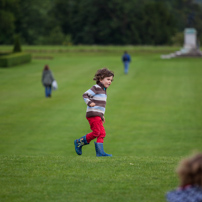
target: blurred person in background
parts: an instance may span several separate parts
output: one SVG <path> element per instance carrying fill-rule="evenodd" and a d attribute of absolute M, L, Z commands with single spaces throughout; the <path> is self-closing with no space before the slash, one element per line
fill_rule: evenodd
<path fill-rule="evenodd" d="M 129 63 L 131 62 L 131 58 L 129 54 L 128 55 L 127 51 L 125 51 L 122 57 L 122 61 L 124 65 L 124 73 L 127 74 L 128 74 L 129 68 Z"/>
<path fill-rule="evenodd" d="M 52 87 L 52 83 L 54 80 L 53 74 L 52 73 L 48 65 L 45 65 L 42 73 L 42 83 L 45 88 L 45 96 L 49 98 L 51 97 Z"/>

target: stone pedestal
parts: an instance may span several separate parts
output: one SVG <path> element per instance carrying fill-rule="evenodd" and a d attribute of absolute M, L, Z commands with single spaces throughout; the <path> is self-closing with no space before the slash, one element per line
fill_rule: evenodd
<path fill-rule="evenodd" d="M 195 29 L 191 28 L 187 28 L 186 30 L 185 28 L 184 35 L 184 49 L 187 49 L 185 50 L 190 51 L 197 48 L 197 31 Z"/>
<path fill-rule="evenodd" d="M 193 28 L 186 28 L 184 31 L 184 46 L 181 50 L 174 53 L 172 53 L 168 55 L 162 55 L 161 58 L 166 59 L 167 59 L 175 57 L 202 57 L 202 53 L 199 48 L 199 45 L 197 39 L 197 31 Z"/>

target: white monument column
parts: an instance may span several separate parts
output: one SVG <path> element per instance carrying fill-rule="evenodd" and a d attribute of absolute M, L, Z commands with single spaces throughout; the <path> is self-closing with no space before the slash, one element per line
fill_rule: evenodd
<path fill-rule="evenodd" d="M 197 31 L 193 28 L 186 28 L 184 32 L 184 49 L 188 50 L 186 51 L 188 52 L 192 50 L 197 48 Z"/>
<path fill-rule="evenodd" d="M 179 51 L 175 51 L 177 52 L 166 55 L 162 55 L 161 58 L 164 59 L 169 59 L 175 57 L 202 57 L 202 51 L 201 53 L 200 48 L 197 43 L 197 33 L 196 29 L 192 28 L 186 28 L 184 31 L 184 47 Z"/>

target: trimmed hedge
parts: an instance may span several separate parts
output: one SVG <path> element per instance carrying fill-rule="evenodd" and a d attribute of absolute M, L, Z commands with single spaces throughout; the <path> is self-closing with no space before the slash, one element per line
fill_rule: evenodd
<path fill-rule="evenodd" d="M 14 53 L 2 56 L 0 56 L 0 67 L 8 67 L 17 65 L 25 63 L 27 63 L 31 62 L 31 54 L 27 53 L 19 52 L 21 53 Z"/>

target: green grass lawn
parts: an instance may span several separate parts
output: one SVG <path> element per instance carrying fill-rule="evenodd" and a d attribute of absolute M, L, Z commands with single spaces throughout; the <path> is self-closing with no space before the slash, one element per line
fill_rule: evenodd
<path fill-rule="evenodd" d="M 124 75 L 121 60 L 122 53 L 125 47 L 77 47 L 66 49 L 62 47 L 25 47 L 24 51 L 31 51 L 33 55 L 32 63 L 8 68 L 0 68 L 0 201 L 4 202 L 29 201 L 73 201 L 124 201 L 147 202 L 165 202 L 165 193 L 178 185 L 178 181 L 174 171 L 180 159 L 202 149 L 202 145 L 202 62 L 202 58 L 178 58 L 167 60 L 160 59 L 160 53 L 173 52 L 174 48 L 160 47 L 126 47 L 131 51 L 132 61 L 128 75 Z M 81 95 L 94 84 L 93 77 L 97 69 L 107 67 L 115 72 L 114 81 L 108 90 L 108 97 L 105 117 L 106 121 L 105 125 L 106 135 L 104 146 L 106 153 L 114 154 L 113 157 L 100 158 L 95 156 L 95 150 L 93 142 L 83 148 L 83 155 L 79 156 L 74 152 L 73 140 L 80 137 L 91 131 L 85 116 L 86 106 Z M 45 98 L 45 93 L 41 81 L 42 70 L 45 64 L 49 65 L 58 83 L 58 90 L 52 92 L 52 98 Z M 11 47 L 0 47 L 7 51 Z M 51 55 L 51 60 L 45 59 Z"/>

